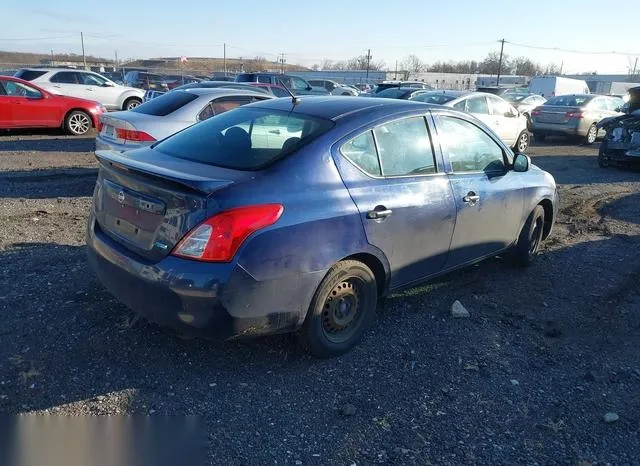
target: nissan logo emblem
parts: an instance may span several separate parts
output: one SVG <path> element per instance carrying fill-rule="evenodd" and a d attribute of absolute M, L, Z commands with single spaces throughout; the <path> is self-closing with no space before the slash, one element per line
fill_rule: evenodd
<path fill-rule="evenodd" d="M 124 203 L 125 199 L 125 195 L 124 191 L 120 190 L 118 194 L 118 200 L 120 204 Z"/>

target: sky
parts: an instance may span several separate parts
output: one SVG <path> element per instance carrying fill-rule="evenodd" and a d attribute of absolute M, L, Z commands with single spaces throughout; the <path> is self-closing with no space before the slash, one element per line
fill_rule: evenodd
<path fill-rule="evenodd" d="M 80 32 L 84 33 L 86 54 L 112 58 L 116 50 L 120 59 L 178 56 L 223 57 L 223 43 L 227 43 L 227 56 L 250 58 L 261 56 L 274 61 L 280 53 L 285 53 L 287 62 L 310 66 L 325 59 L 340 60 L 367 53 L 369 48 L 374 61 L 384 61 L 391 71 L 397 61 L 413 53 L 426 63 L 439 61 L 480 60 L 492 51 L 500 51 L 499 39 L 506 38 L 505 53 L 512 57 L 526 56 L 544 65 L 551 63 L 562 64 L 565 72 L 627 73 L 640 53 L 640 40 L 634 27 L 626 26 L 623 6 L 607 8 L 600 0 L 538 0 L 533 2 L 460 0 L 433 2 L 412 0 L 377 2 L 370 0 L 325 0 L 321 1 L 283 0 L 272 2 L 249 0 L 236 1 L 192 0 L 185 2 L 133 1 L 111 0 L 104 2 L 65 0 L 55 4 L 47 0 L 22 0 L 6 3 L 0 11 L 0 50 L 51 53 L 81 53 Z"/>

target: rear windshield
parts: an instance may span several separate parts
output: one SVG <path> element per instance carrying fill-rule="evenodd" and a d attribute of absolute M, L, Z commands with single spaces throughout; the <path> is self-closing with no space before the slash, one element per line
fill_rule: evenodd
<path fill-rule="evenodd" d="M 154 148 L 163 153 L 174 157 L 224 168 L 239 170 L 257 170 L 271 164 L 313 140 L 333 126 L 331 121 L 309 117 L 305 115 L 279 111 L 263 108 L 238 108 L 211 118 L 178 133 L 157 144 Z"/>
<path fill-rule="evenodd" d="M 131 110 L 133 112 L 156 116 L 165 116 L 181 108 L 198 97 L 197 95 L 186 92 L 173 90 L 172 92 L 168 92 L 145 103 Z"/>
<path fill-rule="evenodd" d="M 384 90 L 377 93 L 376 92 L 376 97 L 395 98 L 399 98 L 410 92 L 405 89 L 403 89 L 395 87 L 396 88 L 389 88 Z"/>
<path fill-rule="evenodd" d="M 31 81 L 47 73 L 45 72 L 47 71 L 29 70 L 20 70 L 16 72 L 14 76 L 27 81 Z"/>
<path fill-rule="evenodd" d="M 550 98 L 544 105 L 557 106 L 575 106 L 580 107 L 590 102 L 593 98 L 593 96 L 583 96 L 567 95 Z"/>
<path fill-rule="evenodd" d="M 390 83 L 381 83 L 383 84 L 378 84 L 376 88 L 375 87 L 375 92 L 378 93 L 384 90 L 391 88 L 395 88 L 400 87 L 400 84 Z"/>
<path fill-rule="evenodd" d="M 455 96 L 449 95 L 441 93 L 421 93 L 411 98 L 410 100 L 422 102 L 432 104 L 437 104 L 441 105 L 453 100 L 457 97 Z"/>
<path fill-rule="evenodd" d="M 506 93 L 502 95 L 502 97 L 510 102 L 515 103 L 521 102 L 523 100 L 531 95 L 532 94 L 512 94 Z"/>
<path fill-rule="evenodd" d="M 236 77 L 235 81 L 238 82 L 255 82 L 256 80 L 256 75 L 252 74 L 240 74 Z"/>

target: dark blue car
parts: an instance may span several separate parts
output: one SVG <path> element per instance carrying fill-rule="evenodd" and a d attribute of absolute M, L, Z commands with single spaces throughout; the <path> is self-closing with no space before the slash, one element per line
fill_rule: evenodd
<path fill-rule="evenodd" d="M 101 282 L 123 303 L 148 319 L 194 335 L 239 337 L 297 331 L 313 353 L 322 356 L 340 355 L 355 345 L 373 318 L 378 297 L 494 255 L 509 252 L 518 263 L 527 264 L 534 258 L 541 240 L 549 236 L 557 211 L 556 183 L 549 174 L 530 164 L 528 156 L 514 154 L 486 127 L 471 115 L 448 108 L 406 101 L 368 98 L 304 97 L 295 104 L 288 98 L 270 100 L 235 109 L 189 128 L 149 148 L 125 153 L 97 152 L 100 167 L 88 227 L 88 257 Z"/>

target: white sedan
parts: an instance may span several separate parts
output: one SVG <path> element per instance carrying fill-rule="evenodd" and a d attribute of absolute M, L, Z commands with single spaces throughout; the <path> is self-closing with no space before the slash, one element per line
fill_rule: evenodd
<path fill-rule="evenodd" d="M 517 110 L 508 102 L 500 97 L 492 94 L 467 91 L 432 91 L 419 94 L 410 100 L 433 104 L 438 104 L 458 109 L 472 114 L 488 126 L 508 145 L 517 153 L 526 151 L 529 145 L 530 137 L 527 127 L 527 118 Z"/>

